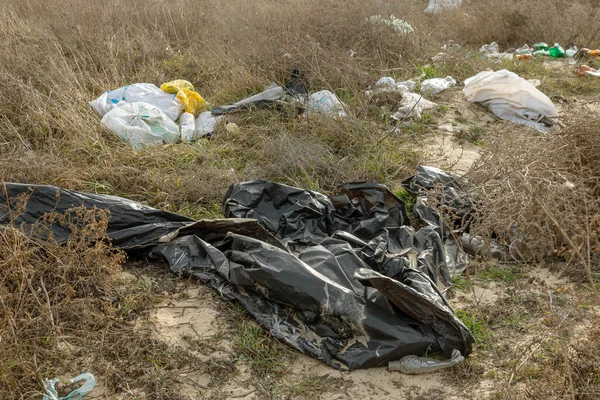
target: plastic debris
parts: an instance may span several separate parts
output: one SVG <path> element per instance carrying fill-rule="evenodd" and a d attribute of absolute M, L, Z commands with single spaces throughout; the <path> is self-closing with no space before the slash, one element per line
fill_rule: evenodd
<path fill-rule="evenodd" d="M 554 58 L 564 58 L 565 56 L 565 51 L 558 43 L 554 43 L 556 44 L 548 50 L 550 56 Z"/>
<path fill-rule="evenodd" d="M 414 32 L 414 28 L 407 22 L 403 20 L 399 19 L 392 15 L 391 14 L 389 18 L 385 18 L 380 15 L 372 15 L 369 19 L 372 24 L 384 25 L 393 28 L 397 32 L 401 34 L 409 34 Z"/>
<path fill-rule="evenodd" d="M 449 43 L 443 45 L 442 48 L 444 50 L 457 50 L 461 49 L 461 45 L 458 44 L 451 40 L 450 39 Z"/>
<path fill-rule="evenodd" d="M 174 81 L 163 83 L 160 87 L 161 90 L 171 94 L 176 94 L 176 98 L 184 104 L 185 108 L 185 112 L 190 113 L 195 115 L 206 110 L 206 101 L 198 93 L 194 91 L 194 86 L 189 82 L 185 80 L 174 80 Z"/>
<path fill-rule="evenodd" d="M 410 92 L 407 92 L 403 94 L 401 107 L 398 110 L 392 117 L 394 119 L 399 120 L 411 117 L 417 118 L 421 118 L 423 110 L 435 109 L 438 105 L 422 97 L 422 95 Z"/>
<path fill-rule="evenodd" d="M 181 115 L 179 120 L 180 132 L 182 140 L 188 142 L 192 142 L 196 139 L 195 128 L 195 119 L 193 114 L 186 112 Z"/>
<path fill-rule="evenodd" d="M 579 50 L 577 47 L 578 46 L 574 46 L 570 48 L 568 48 L 565 52 L 565 57 L 568 58 L 574 58 L 576 54 L 577 54 Z"/>
<path fill-rule="evenodd" d="M 520 48 L 515 50 L 515 54 L 532 54 L 532 49 L 526 44 Z"/>
<path fill-rule="evenodd" d="M 310 95 L 307 105 L 307 113 L 311 112 L 330 115 L 331 116 L 344 117 L 346 116 L 345 107 L 344 105 L 335 94 L 328 90 L 321 90 L 323 91 L 316 92 Z"/>
<path fill-rule="evenodd" d="M 402 185 L 414 201 L 410 218 L 405 203 L 383 185 L 372 183 L 353 183 L 339 186 L 338 195 L 326 196 L 316 192 L 265 181 L 255 181 L 232 184 L 223 201 L 224 219 L 194 221 L 181 215 L 156 209 L 119 197 L 68 191 L 51 186 L 6 183 L 0 195 L 0 213 L 26 192 L 29 197 L 26 209 L 12 221 L 0 219 L 0 224 L 12 223 L 34 236 L 38 231 L 32 229 L 46 212 L 64 213 L 75 204 L 90 208 L 111 209 L 106 232 L 113 246 L 149 259 L 165 261 L 174 273 L 197 278 L 216 290 L 227 300 L 237 302 L 277 339 L 338 369 L 378 368 L 406 356 L 442 351 L 448 359 L 456 348 L 464 357 L 471 353 L 474 340 L 470 332 L 455 315 L 437 285 L 451 286 L 451 273 L 463 264 L 446 250 L 458 247 L 453 234 L 455 227 L 447 226 L 437 211 L 427 205 L 427 190 L 440 184 L 444 193 L 444 207 L 450 207 L 462 221 L 470 206 L 465 202 L 464 179 L 435 168 L 419 166 L 415 176 L 408 178 Z M 57 243 L 67 243 L 72 235 L 69 228 L 57 222 L 50 227 Z"/>
<path fill-rule="evenodd" d="M 489 54 L 496 54 L 500 53 L 499 45 L 496 42 L 492 42 L 492 43 L 482 46 L 479 51 L 480 53 Z"/>
<path fill-rule="evenodd" d="M 111 110 L 105 114 L 100 123 L 136 149 L 140 149 L 145 146 L 154 145 L 165 143 L 176 143 L 180 135 L 179 126 L 159 108 L 151 104 L 142 102 L 136 102 L 132 103 L 127 103 Z"/>
<path fill-rule="evenodd" d="M 551 100 L 528 81 L 507 70 L 494 71 L 484 71 L 465 81 L 464 93 L 468 101 L 480 103 L 489 108 L 491 112 L 500 118 L 514 122 L 527 125 L 542 131 L 548 131 L 549 127 L 555 125 L 558 113 Z"/>
<path fill-rule="evenodd" d="M 412 355 L 404 357 L 398 361 L 393 361 L 388 363 L 388 369 L 391 371 L 398 371 L 402 373 L 411 375 L 431 373 L 433 372 L 452 367 L 466 360 L 458 350 L 453 350 L 451 358 L 448 360 L 440 360 Z"/>
<path fill-rule="evenodd" d="M 56 378 L 48 380 L 47 379 L 43 381 L 43 386 L 46 393 L 41 400 L 80 400 L 87 394 L 92 391 L 96 384 L 95 377 L 90 373 L 84 373 L 69 380 L 69 383 L 73 383 L 85 380 L 85 381 L 80 388 L 74 390 L 66 396 L 60 398 L 55 388 L 56 383 L 58 383 L 60 379 Z"/>
<path fill-rule="evenodd" d="M 201 113 L 195 121 L 195 134 L 194 136 L 196 139 L 202 137 L 210 137 L 219 121 L 221 120 L 222 116 L 215 116 L 212 112 L 208 112 Z"/>
<path fill-rule="evenodd" d="M 185 106 L 177 97 L 175 94 L 167 93 L 154 85 L 149 83 L 136 83 L 112 91 L 108 91 L 104 93 L 98 98 L 89 104 L 103 117 L 110 111 L 125 104 L 140 102 L 146 103 L 154 106 L 158 108 L 168 117 L 175 122 L 184 110 Z"/>
<path fill-rule="evenodd" d="M 587 76 L 600 77 L 600 71 L 596 69 L 592 68 L 587 65 L 582 65 L 578 68 L 577 72 L 577 76 Z"/>
<path fill-rule="evenodd" d="M 275 104 L 284 102 L 286 98 L 286 92 L 284 88 L 272 82 L 264 91 L 239 101 L 230 105 L 225 105 L 214 108 L 212 112 L 214 116 L 230 113 L 234 113 L 248 110 L 254 108 L 263 108 L 272 106 Z"/>
<path fill-rule="evenodd" d="M 600 57 L 600 50 L 596 49 L 595 50 L 591 50 L 586 48 L 582 48 L 581 51 L 582 54 L 591 58 L 595 58 Z"/>
<path fill-rule="evenodd" d="M 451 87 L 456 85 L 456 81 L 452 77 L 448 76 L 444 78 L 434 78 L 425 80 L 421 84 L 421 93 L 427 96 L 435 95 Z"/>
<path fill-rule="evenodd" d="M 456 8 L 462 4 L 462 0 L 430 0 L 426 9 L 425 10 L 425 14 L 437 14 L 445 10 Z"/>
<path fill-rule="evenodd" d="M 228 133 L 232 133 L 239 132 L 239 127 L 237 124 L 233 123 L 228 123 L 225 128 Z"/>

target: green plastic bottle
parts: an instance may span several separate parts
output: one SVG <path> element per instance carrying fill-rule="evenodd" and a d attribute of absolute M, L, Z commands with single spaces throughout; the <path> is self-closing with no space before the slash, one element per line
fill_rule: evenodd
<path fill-rule="evenodd" d="M 557 58 L 561 58 L 565 57 L 565 51 L 557 42 L 553 47 L 549 49 L 549 53 L 551 57 Z"/>

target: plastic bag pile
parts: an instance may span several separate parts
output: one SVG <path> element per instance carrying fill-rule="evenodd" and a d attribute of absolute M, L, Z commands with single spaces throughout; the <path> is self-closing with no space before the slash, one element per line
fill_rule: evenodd
<path fill-rule="evenodd" d="M 195 127 L 189 125 L 194 119 L 194 115 L 206 110 L 206 102 L 194 89 L 192 83 L 182 80 L 177 80 L 163 84 L 160 88 L 150 83 L 137 83 L 104 93 L 90 104 L 102 117 L 101 124 L 138 150 L 144 146 L 165 143 L 175 143 L 179 140 L 180 136 L 185 140 L 189 141 L 193 138 Z"/>
<path fill-rule="evenodd" d="M 164 143 L 175 143 L 180 139 L 186 142 L 192 142 L 201 137 L 210 137 L 223 115 L 254 109 L 286 104 L 305 109 L 310 113 L 324 114 L 336 117 L 346 117 L 345 106 L 334 93 L 324 90 L 309 94 L 286 89 L 274 83 L 266 87 L 264 91 L 232 104 L 220 106 L 208 112 L 206 101 L 196 92 L 190 82 L 183 80 L 176 80 L 162 84 L 160 88 L 150 83 L 137 83 L 104 93 L 89 104 L 103 117 L 100 124 L 137 149 Z"/>
<path fill-rule="evenodd" d="M 227 300 L 239 302 L 260 325 L 281 341 L 336 368 L 352 369 L 384 366 L 405 356 L 441 352 L 449 359 L 470 354 L 474 338 L 455 314 L 437 285 L 450 285 L 451 273 L 463 269 L 467 260 L 448 232 L 438 212 L 427 205 L 427 189 L 437 185 L 443 185 L 444 201 L 464 219 L 469 212 L 469 203 L 462 191 L 463 181 L 436 168 L 420 167 L 415 175 L 404 182 L 405 189 L 415 200 L 410 219 L 405 203 L 381 184 L 355 183 L 340 186 L 338 195 L 329 197 L 316 192 L 264 181 L 232 184 L 223 202 L 224 219 L 195 221 L 174 213 L 157 210 L 129 200 L 112 196 L 74 192 L 55 187 L 7 183 L 0 199 L 0 226 L 12 223 L 29 233 L 41 231 L 30 229 L 48 212 L 66 213 L 71 207 L 83 206 L 111 210 L 107 233 L 113 245 L 139 256 L 165 261 L 173 272 L 197 278 L 218 291 Z M 29 196 L 25 212 L 9 219 L 9 204 L 24 194 Z M 60 242 L 68 242 L 70 233 L 68 228 L 57 223 L 51 226 L 53 237 Z"/>

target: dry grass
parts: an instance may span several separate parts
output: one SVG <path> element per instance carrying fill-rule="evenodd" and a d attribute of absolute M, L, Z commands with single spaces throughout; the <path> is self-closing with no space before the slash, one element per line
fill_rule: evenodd
<path fill-rule="evenodd" d="M 594 288 L 590 269 L 597 269 L 600 261 L 598 230 L 600 167 L 597 156 L 600 145 L 600 131 L 596 123 L 590 123 L 590 117 L 580 116 L 575 121 L 571 121 L 569 128 L 553 134 L 538 134 L 522 129 L 508 129 L 491 140 L 469 177 L 476 186 L 475 196 L 480 203 L 473 231 L 511 247 L 511 254 L 519 261 L 546 261 L 554 257 L 566 257 L 570 262 L 586 266 L 585 270 L 577 267 L 573 271 L 587 272 L 587 278 Z M 519 243 L 526 243 L 525 248 Z"/>
<path fill-rule="evenodd" d="M 5 227 L 0 232 L 0 339 L 3 348 L 0 354 L 0 399 L 40 398 L 43 393 L 41 382 L 58 374 L 74 376 L 86 370 L 102 375 L 105 387 L 112 392 L 126 390 L 130 385 L 143 390 L 148 398 L 166 398 L 172 393 L 167 381 L 175 382 L 176 378 L 170 376 L 172 368 L 193 367 L 195 360 L 187 354 L 170 350 L 165 344 L 153 338 L 148 328 L 135 322 L 158 299 L 150 288 L 138 288 L 130 281 L 125 287 L 120 278 L 121 267 L 125 259 L 124 253 L 111 248 L 105 236 L 109 216 L 106 211 L 78 208 L 70 211 L 66 216 L 49 214 L 33 229 L 39 236 L 45 233 L 47 222 L 56 221 L 72 231 L 69 241 L 66 245 L 60 245 L 52 239 L 34 239 L 16 227 Z M 12 212 L 19 212 L 19 204 Z"/>

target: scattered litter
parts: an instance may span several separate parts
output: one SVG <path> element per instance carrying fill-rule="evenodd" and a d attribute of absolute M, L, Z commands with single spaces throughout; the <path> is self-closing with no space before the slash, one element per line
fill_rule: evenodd
<path fill-rule="evenodd" d="M 443 45 L 442 48 L 444 50 L 457 50 L 461 49 L 461 45 L 458 44 L 451 40 L 448 43 Z"/>
<path fill-rule="evenodd" d="M 495 42 L 492 42 L 492 43 L 485 45 L 482 46 L 479 51 L 480 53 L 491 54 L 495 54 L 500 53 L 499 45 Z"/>
<path fill-rule="evenodd" d="M 184 112 L 181 116 L 179 120 L 181 139 L 186 142 L 192 142 L 196 139 L 195 128 L 195 119 L 193 114 L 186 112 Z"/>
<path fill-rule="evenodd" d="M 465 81 L 464 93 L 468 101 L 480 103 L 489 108 L 491 112 L 502 119 L 530 126 L 542 131 L 548 131 L 548 127 L 555 125 L 558 113 L 551 100 L 531 83 L 508 70 L 494 71 L 484 71 Z"/>
<path fill-rule="evenodd" d="M 596 49 L 595 50 L 591 50 L 586 48 L 582 48 L 580 53 L 591 58 L 595 58 L 600 57 L 600 50 Z"/>
<path fill-rule="evenodd" d="M 430 0 L 426 9 L 425 10 L 425 14 L 437 14 L 445 10 L 456 8 L 462 4 L 462 0 Z"/>
<path fill-rule="evenodd" d="M 80 388 L 74 390 L 66 396 L 60 398 L 54 386 L 59 382 L 59 378 L 47 379 L 42 382 L 46 393 L 41 400 L 80 400 L 87 394 L 93 390 L 96 385 L 96 381 L 94 377 L 91 373 L 84 373 L 69 380 L 69 383 L 73 383 L 85 380 L 85 381 Z"/>
<path fill-rule="evenodd" d="M 316 113 L 327 114 L 331 116 L 344 117 L 346 116 L 345 107 L 344 105 L 335 94 L 328 90 L 321 90 L 323 91 L 316 92 L 310 95 L 307 105 L 307 111 Z"/>
<path fill-rule="evenodd" d="M 417 118 L 421 118 L 422 112 L 425 110 L 433 109 L 437 107 L 437 104 L 428 100 L 424 98 L 420 95 L 415 93 L 409 92 L 405 92 L 402 97 L 402 102 L 401 106 L 398 110 L 392 117 L 393 119 L 400 120 L 406 118 L 412 117 Z"/>
<path fill-rule="evenodd" d="M 195 138 L 206 137 L 210 137 L 219 121 L 221 120 L 222 116 L 216 116 L 211 112 L 207 111 L 199 115 L 195 122 Z"/>
<path fill-rule="evenodd" d="M 127 103 L 111 110 L 105 114 L 101 121 L 104 126 L 136 149 L 140 149 L 148 145 L 155 145 L 165 143 L 176 143 L 180 135 L 179 126 L 158 107 L 149 103 L 141 102 L 135 102 L 133 103 Z"/>
<path fill-rule="evenodd" d="M 430 59 L 434 62 L 440 62 L 444 61 L 448 59 L 448 54 L 443 52 L 439 52 L 441 53 L 438 53 Z"/>
<path fill-rule="evenodd" d="M 64 213 L 75 204 L 111 210 L 106 233 L 114 246 L 140 256 L 165 261 L 174 273 L 196 277 L 219 292 L 227 300 L 236 301 L 277 339 L 338 369 L 378 368 L 408 355 L 423 355 L 426 351 L 443 353 L 449 359 L 457 349 L 464 357 L 471 353 L 474 340 L 470 332 L 454 313 L 437 285 L 451 286 L 451 273 L 465 267 L 459 247 L 437 211 L 427 205 L 427 189 L 442 184 L 445 207 L 450 207 L 463 220 L 469 203 L 465 203 L 464 180 L 436 168 L 420 166 L 415 175 L 403 183 L 404 193 L 412 199 L 410 220 L 406 203 L 382 185 L 364 182 L 341 185 L 337 195 L 329 197 L 316 192 L 265 181 L 255 181 L 232 184 L 223 202 L 224 219 L 195 221 L 177 214 L 159 210 L 119 197 L 68 191 L 51 186 L 6 183 L 0 197 L 0 212 L 4 212 L 10 203 L 26 193 L 29 197 L 27 208 L 11 222 L 30 234 L 37 231 L 31 229 L 47 212 Z M 72 232 L 58 222 L 51 227 L 56 242 L 67 243 Z M 447 252 L 452 246 L 457 252 Z"/>
<path fill-rule="evenodd" d="M 505 53 L 500 53 L 499 45 L 495 42 L 482 46 L 479 51 L 483 58 L 492 59 L 500 59 L 498 60 L 506 59 L 511 60 L 514 58 L 514 54 L 503 52 Z"/>
<path fill-rule="evenodd" d="M 412 355 L 404 357 L 398 361 L 393 361 L 388 363 L 388 367 L 389 371 L 398 371 L 402 373 L 411 375 L 431 373 L 434 372 L 452 367 L 466 360 L 458 350 L 453 350 L 451 358 L 448 360 L 440 360 Z"/>
<path fill-rule="evenodd" d="M 427 96 L 435 95 L 447 89 L 456 85 L 456 81 L 452 77 L 448 76 L 444 78 L 434 78 L 426 80 L 421 83 L 421 93 Z"/>
<path fill-rule="evenodd" d="M 439 126 L 438 127 L 439 130 L 450 133 L 454 133 L 454 127 L 451 122 L 446 124 L 443 124 Z"/>
<path fill-rule="evenodd" d="M 378 88 L 390 88 L 395 86 L 396 84 L 395 80 L 393 78 L 389 77 L 382 77 L 377 81 L 376 86 Z"/>
<path fill-rule="evenodd" d="M 576 47 L 578 46 L 574 46 L 570 48 L 568 48 L 565 52 L 565 57 L 568 58 L 574 58 L 575 56 L 579 51 L 580 50 Z"/>
<path fill-rule="evenodd" d="M 520 55 L 526 54 L 530 54 L 532 53 L 532 49 L 527 45 L 529 44 L 526 44 L 520 48 L 516 50 L 515 49 L 515 54 L 522 54 Z"/>
<path fill-rule="evenodd" d="M 397 32 L 401 34 L 409 34 L 414 32 L 414 28 L 407 22 L 403 20 L 399 19 L 392 15 L 391 14 L 389 18 L 385 18 L 380 15 L 372 15 L 369 20 L 372 24 L 377 25 L 377 24 L 382 25 L 390 26 L 392 28 Z"/>
<path fill-rule="evenodd" d="M 586 65 L 582 65 L 578 68 L 577 72 L 577 76 L 587 76 L 600 77 L 600 71 L 596 69 L 590 67 Z"/>
<path fill-rule="evenodd" d="M 228 123 L 225 128 L 228 133 L 232 133 L 239 132 L 239 128 L 237 124 L 233 123 Z"/>
<path fill-rule="evenodd" d="M 154 106 L 158 108 L 168 117 L 175 122 L 184 110 L 185 106 L 177 97 L 175 94 L 171 94 L 164 91 L 152 84 L 148 83 L 136 83 L 112 91 L 108 91 L 104 93 L 97 99 L 89 103 L 101 116 L 105 116 L 108 112 L 123 105 L 138 102 L 143 102 Z"/>
<path fill-rule="evenodd" d="M 534 59 L 534 56 L 531 54 L 517 54 L 516 58 L 520 61 L 530 61 Z"/>
<path fill-rule="evenodd" d="M 248 110 L 254 108 L 261 108 L 270 107 L 278 103 L 283 103 L 286 98 L 286 92 L 284 88 L 272 82 L 264 91 L 232 104 L 233 105 L 226 105 L 217 107 L 212 110 L 214 116 L 220 115 L 228 113 L 234 113 Z"/>
<path fill-rule="evenodd" d="M 170 82 L 164 83 L 161 85 L 160 89 L 171 94 L 176 94 L 176 98 L 185 106 L 185 112 L 195 115 L 206 110 L 206 101 L 195 91 L 193 86 L 190 82 L 183 80 L 175 80 Z"/>

